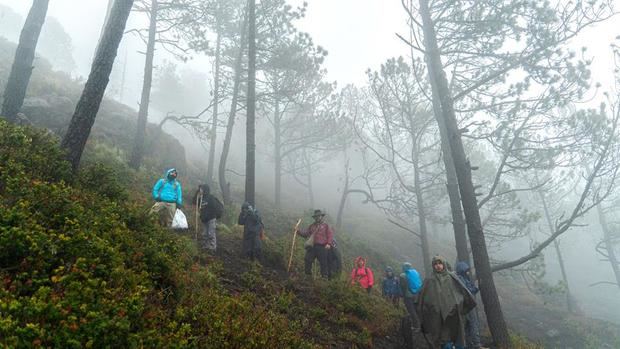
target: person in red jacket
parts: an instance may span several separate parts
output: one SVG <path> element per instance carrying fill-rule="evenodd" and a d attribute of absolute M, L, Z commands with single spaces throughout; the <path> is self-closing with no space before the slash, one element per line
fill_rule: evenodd
<path fill-rule="evenodd" d="M 317 209 L 312 216 L 314 218 L 315 222 L 306 229 L 302 229 L 297 232 L 300 236 L 308 238 L 305 245 L 306 252 L 304 260 L 305 275 L 311 275 L 312 269 L 312 265 L 315 259 L 319 261 L 321 277 L 331 278 L 328 262 L 328 250 L 332 248 L 334 236 L 334 233 L 332 229 L 324 220 L 325 213 Z"/>
<path fill-rule="evenodd" d="M 366 260 L 360 256 L 355 259 L 355 266 L 351 274 L 351 284 L 353 285 L 358 284 L 370 294 L 372 287 L 374 284 L 374 278 L 372 270 L 368 267 L 366 267 Z"/>

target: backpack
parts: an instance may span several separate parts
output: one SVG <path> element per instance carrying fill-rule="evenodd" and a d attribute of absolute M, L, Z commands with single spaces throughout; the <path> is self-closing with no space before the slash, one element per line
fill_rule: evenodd
<path fill-rule="evenodd" d="M 224 209 L 223 205 L 217 198 L 212 195 L 208 194 L 209 195 L 205 195 L 201 198 L 200 209 L 200 215 L 203 219 L 207 221 L 215 218 L 218 219 L 222 217 Z"/>
<path fill-rule="evenodd" d="M 410 269 L 405 272 L 405 274 L 409 291 L 414 294 L 418 294 L 419 293 L 422 286 L 422 281 L 418 272 L 414 269 Z"/>

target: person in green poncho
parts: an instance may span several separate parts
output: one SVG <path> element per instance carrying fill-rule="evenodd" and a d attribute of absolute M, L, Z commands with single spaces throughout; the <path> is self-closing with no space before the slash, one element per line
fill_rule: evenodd
<path fill-rule="evenodd" d="M 447 269 L 445 259 L 439 255 L 432 258 L 433 274 L 425 279 L 420 293 L 419 304 L 420 319 L 422 324 L 422 331 L 432 348 L 452 349 L 453 345 L 458 349 L 465 348 L 465 334 L 464 330 L 465 316 L 476 304 L 474 298 L 464 285 L 459 281 L 458 277 Z"/>

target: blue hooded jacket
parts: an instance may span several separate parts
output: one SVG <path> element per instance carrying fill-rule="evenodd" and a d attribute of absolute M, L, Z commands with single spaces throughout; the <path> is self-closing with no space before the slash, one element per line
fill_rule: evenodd
<path fill-rule="evenodd" d="M 171 203 L 175 203 L 178 205 L 182 205 L 182 194 L 181 183 L 175 178 L 171 178 L 170 174 L 177 169 L 172 168 L 166 171 L 165 178 L 159 179 L 154 186 L 152 191 L 152 195 L 153 199 L 157 201 L 161 201 Z"/>
<path fill-rule="evenodd" d="M 465 262 L 463 261 L 459 261 L 456 265 L 456 271 L 458 276 L 461 281 L 474 296 L 479 290 L 471 279 L 467 273 L 470 269 L 469 265 Z"/>
<path fill-rule="evenodd" d="M 385 271 L 386 271 L 386 277 L 382 280 L 382 295 L 387 296 L 401 296 L 401 291 L 399 278 L 394 275 L 391 267 L 387 267 Z M 389 273 L 391 273 L 391 277 L 387 275 Z"/>
<path fill-rule="evenodd" d="M 414 269 L 410 263 L 406 262 L 402 264 L 402 269 L 403 273 L 401 273 L 400 278 L 401 289 L 405 297 L 412 297 L 420 292 L 423 284 L 422 280 L 418 272 Z"/>

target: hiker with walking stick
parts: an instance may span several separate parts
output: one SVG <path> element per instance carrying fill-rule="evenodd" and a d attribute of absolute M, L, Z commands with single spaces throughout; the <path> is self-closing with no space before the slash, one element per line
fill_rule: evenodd
<path fill-rule="evenodd" d="M 307 241 L 304 245 L 306 252 L 304 260 L 304 270 L 306 275 L 311 275 L 312 271 L 312 265 L 315 259 L 318 259 L 320 267 L 321 276 L 327 278 L 331 278 L 328 262 L 328 251 L 332 246 L 334 235 L 332 228 L 326 223 L 323 221 L 325 214 L 319 209 L 315 210 L 313 215 L 314 223 L 310 225 L 307 229 L 298 230 L 297 233 L 303 237 L 307 237 Z"/>
<path fill-rule="evenodd" d="M 224 208 L 223 204 L 214 196 L 210 192 L 210 187 L 206 184 L 200 184 L 195 195 L 197 204 L 197 208 L 203 227 L 201 234 L 201 243 L 200 245 L 203 250 L 213 253 L 216 251 L 217 243 L 216 233 L 217 223 L 217 219 L 221 218 Z"/>

